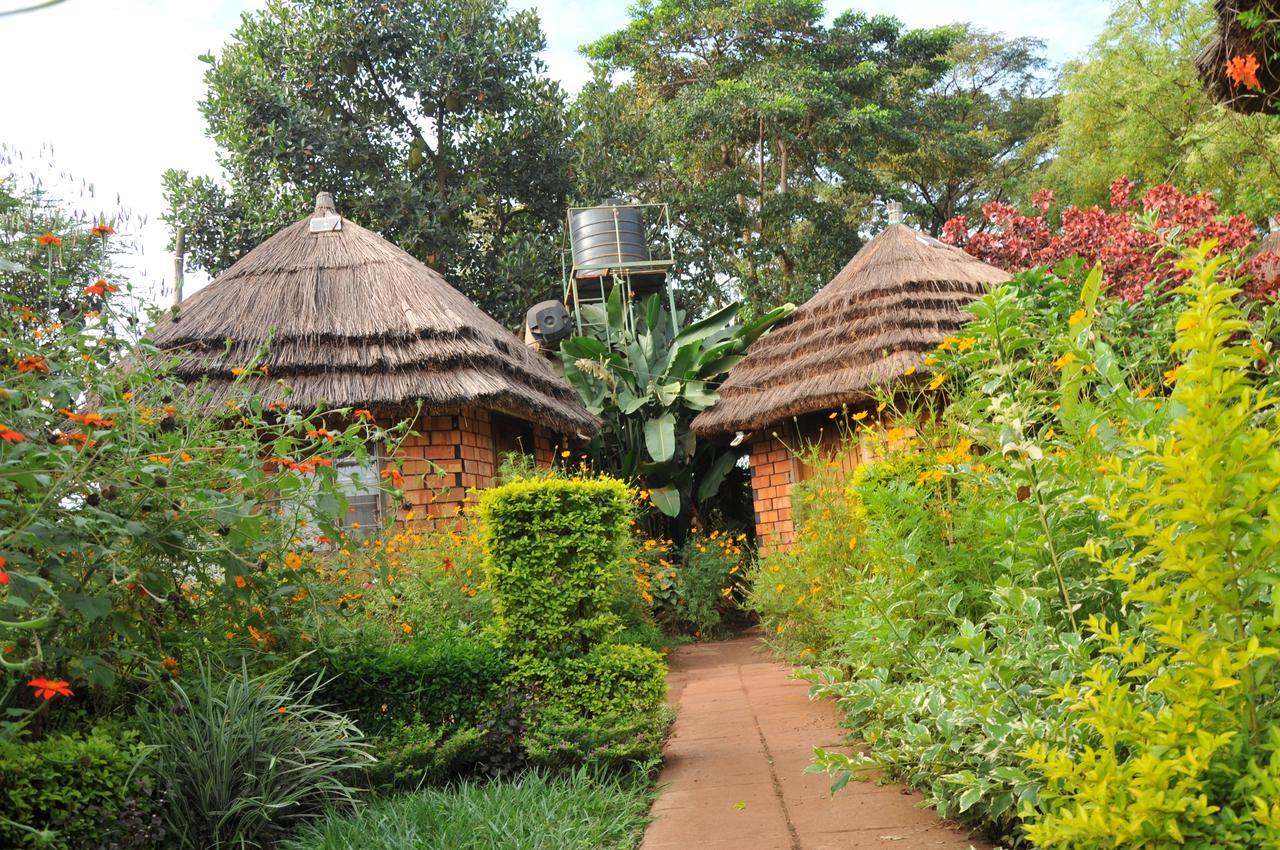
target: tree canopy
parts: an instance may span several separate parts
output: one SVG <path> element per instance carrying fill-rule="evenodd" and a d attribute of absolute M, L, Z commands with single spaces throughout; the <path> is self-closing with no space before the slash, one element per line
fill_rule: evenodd
<path fill-rule="evenodd" d="M 333 191 L 344 214 L 375 230 L 440 271 L 491 314 L 509 323 L 530 303 L 559 288 L 559 231 L 570 181 L 565 95 L 536 54 L 546 45 L 534 12 L 509 10 L 503 0 L 414 0 L 381 4 L 352 0 L 272 0 L 262 11 L 247 14 L 219 56 L 205 56 L 207 93 L 201 105 L 227 177 L 225 183 L 172 170 L 166 176 L 170 223 L 187 225 L 192 264 L 216 274 L 281 225 L 308 212 L 317 191 Z"/>
<path fill-rule="evenodd" d="M 871 218 L 873 201 L 892 190 L 874 167 L 884 150 L 907 150 L 913 141 L 899 119 L 920 93 L 937 82 L 947 67 L 946 54 L 960 35 L 954 28 L 912 32 L 894 18 L 849 12 L 826 25 L 822 3 L 813 0 L 662 0 L 634 6 L 630 25 L 584 48 L 601 73 L 579 98 L 577 111 L 586 139 L 577 146 L 586 186 L 606 185 L 642 200 L 670 202 L 679 222 L 680 283 L 687 302 L 721 303 L 737 289 L 757 312 L 781 301 L 805 299 L 861 246 L 860 228 Z M 603 181 L 593 173 L 605 145 L 615 160 Z M 602 75 L 624 71 L 612 87 Z"/>
<path fill-rule="evenodd" d="M 1195 68 L 1194 59 L 1214 30 L 1213 4 L 1208 0 L 1122 0 L 1115 8 L 1106 27 L 1084 59 L 1065 67 L 1056 158 L 1048 173 L 1049 183 L 1062 199 L 1079 206 L 1106 204 L 1111 181 L 1124 175 L 1149 186 L 1168 181 L 1187 191 L 1211 190 L 1224 209 L 1246 212 L 1257 221 L 1276 212 L 1280 197 L 1280 117 L 1261 115 L 1241 115 L 1212 103 Z"/>

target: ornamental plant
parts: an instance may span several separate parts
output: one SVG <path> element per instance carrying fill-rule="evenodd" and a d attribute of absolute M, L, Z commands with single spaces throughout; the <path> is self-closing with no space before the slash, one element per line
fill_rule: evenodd
<path fill-rule="evenodd" d="M 181 670 L 195 651 L 272 653 L 306 637 L 300 614 L 327 594 L 326 565 L 303 570 L 301 551 L 340 540 L 346 505 L 334 479 L 333 461 L 344 454 L 365 455 L 368 444 L 389 434 L 342 411 L 301 412 L 279 403 L 268 409 L 253 398 L 212 407 L 200 387 L 184 386 L 173 377 L 164 354 L 126 329 L 149 326 L 153 317 L 124 303 L 129 293 L 101 280 L 79 283 L 76 302 L 50 321 L 7 293 L 0 295 L 0 704 L 8 722 L 46 724 L 60 702 L 94 696 L 100 700 L 111 685 L 134 687 Z M 242 381 L 259 367 L 248 362 L 236 370 Z M 65 292 L 73 283 L 54 279 L 50 286 Z"/>
<path fill-rule="evenodd" d="M 1257 240 L 1257 231 L 1246 215 L 1225 216 L 1207 191 L 1188 196 L 1169 184 L 1157 185 L 1135 198 L 1135 182 L 1121 177 L 1111 184 L 1110 209 L 1067 207 L 1059 212 L 1061 224 L 1056 230 L 1047 216 L 1055 203 L 1052 190 L 1039 190 L 1032 198 L 1033 212 L 1025 213 L 1009 203 L 991 202 L 983 206 L 983 221 L 973 227 L 964 215 L 951 219 L 943 226 L 942 239 L 991 264 L 1009 271 L 1021 271 L 1077 258 L 1089 266 L 1102 265 L 1108 292 L 1131 303 L 1139 302 L 1149 291 L 1168 292 L 1189 274 L 1176 266 L 1178 250 L 1196 246 L 1213 239 L 1215 254 L 1242 253 Z M 1246 286 L 1249 296 L 1274 298 L 1280 284 L 1275 255 L 1266 253 L 1241 264 L 1241 270 L 1255 276 Z"/>
<path fill-rule="evenodd" d="M 1190 252 L 1178 265 L 1189 275 L 1182 288 L 1195 299 L 1178 318 L 1175 351 L 1184 359 L 1173 374 L 1170 401 L 1179 412 L 1166 431 L 1139 430 L 1126 440 L 1133 456 L 1111 458 L 1103 466 L 1107 486 L 1088 500 L 1131 544 L 1116 552 L 1093 540 L 1081 548 L 1104 568 L 1102 579 L 1121 586 L 1125 608 L 1119 616 L 1093 615 L 1084 623 L 1100 654 L 1087 670 L 1054 691 L 1082 732 L 1065 743 L 1052 739 L 1035 742 L 1023 754 L 1046 781 L 1037 804 L 1026 809 L 1028 838 L 1039 847 L 1191 847 L 1242 848 L 1280 845 L 1280 708 L 1274 679 L 1280 651 L 1280 615 L 1275 596 L 1276 551 L 1280 545 L 1280 436 L 1274 419 L 1280 399 L 1259 390 L 1249 370 L 1256 356 L 1248 338 L 1249 326 L 1231 299 L 1239 292 L 1221 279 L 1226 260 L 1210 242 Z"/>

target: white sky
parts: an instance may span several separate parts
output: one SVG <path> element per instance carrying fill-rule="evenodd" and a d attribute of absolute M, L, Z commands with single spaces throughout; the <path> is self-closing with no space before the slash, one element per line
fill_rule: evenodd
<path fill-rule="evenodd" d="M 217 172 L 214 147 L 206 137 L 197 104 L 203 93 L 201 53 L 218 50 L 228 39 L 242 12 L 262 7 L 264 0 L 68 0 L 50 9 L 0 19 L 0 142 L 23 155 L 14 170 L 19 174 L 38 173 L 54 188 L 92 213 L 125 206 L 137 215 L 126 235 L 139 245 L 132 264 L 135 286 L 157 292 L 172 276 L 172 260 L 166 253 L 167 231 L 159 216 L 164 208 L 160 175 L 168 167 L 185 168 L 196 174 Z M 832 15 L 850 8 L 896 15 L 911 26 L 931 26 L 967 20 L 986 30 L 1045 39 L 1051 61 L 1060 62 L 1081 54 L 1101 30 L 1110 6 L 1109 0 L 974 0 L 962 5 L 949 0 L 827 0 Z M 508 0 L 517 8 L 537 7 L 549 42 L 544 56 L 552 75 L 574 92 L 589 75 L 586 61 L 576 53 L 579 46 L 625 25 L 630 0 Z M 49 163 L 93 187 L 88 202 L 82 187 L 61 183 L 49 172 Z M 30 4 L 33 0 L 0 0 L 0 11 Z"/>

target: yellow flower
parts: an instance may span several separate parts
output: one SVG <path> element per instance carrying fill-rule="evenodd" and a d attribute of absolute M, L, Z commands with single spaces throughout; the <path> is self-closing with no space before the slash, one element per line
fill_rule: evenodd
<path fill-rule="evenodd" d="M 1054 361 L 1053 365 L 1060 370 L 1076 360 L 1076 355 L 1072 352 L 1067 352 Z"/>
<path fill-rule="evenodd" d="M 1154 387 L 1148 385 L 1139 389 L 1138 394 L 1139 399 L 1146 399 L 1151 393 Z"/>
<path fill-rule="evenodd" d="M 905 370 L 904 375 L 908 376 L 912 375 L 917 371 L 917 367 L 914 365 Z"/>
<path fill-rule="evenodd" d="M 1179 371 L 1181 367 L 1178 366 L 1163 373 L 1164 383 L 1167 385 L 1171 385 L 1177 380 Z"/>
<path fill-rule="evenodd" d="M 785 591 L 785 584 L 780 582 L 776 587 L 776 592 L 780 594 Z"/>
<path fill-rule="evenodd" d="M 785 628 L 785 624 L 779 623 L 776 629 L 776 634 L 781 634 Z"/>
<path fill-rule="evenodd" d="M 945 373 L 938 373 L 928 385 L 927 390 L 935 390 L 941 386 L 945 382 L 946 378 Z"/>
<path fill-rule="evenodd" d="M 237 377 L 241 376 L 245 371 L 245 369 L 241 367 L 231 368 L 232 375 Z"/>
<path fill-rule="evenodd" d="M 284 562 L 287 567 L 291 570 L 296 570 L 301 566 L 302 562 L 301 556 L 294 552 L 290 552 L 285 555 Z"/>
<path fill-rule="evenodd" d="M 411 635 L 413 633 L 413 629 L 411 625 L 407 623 L 401 623 L 401 628 L 403 632 L 407 635 Z"/>
<path fill-rule="evenodd" d="M 972 337 L 965 337 L 960 340 L 957 347 L 959 351 L 963 352 L 971 350 L 976 343 L 976 338 Z"/>
<path fill-rule="evenodd" d="M 828 419 L 835 420 L 839 414 L 837 411 L 833 411 L 833 412 L 829 414 Z"/>
<path fill-rule="evenodd" d="M 569 450 L 565 450 L 561 452 L 561 457 L 566 459 L 570 457 L 571 456 L 571 452 Z"/>
<path fill-rule="evenodd" d="M 852 416 L 854 421 L 860 421 L 864 419 L 868 416 L 868 411 L 862 410 Z"/>
<path fill-rule="evenodd" d="M 1083 309 L 1077 309 L 1069 318 L 1069 325 L 1074 326 L 1084 321 L 1087 316 L 1087 312 Z"/>

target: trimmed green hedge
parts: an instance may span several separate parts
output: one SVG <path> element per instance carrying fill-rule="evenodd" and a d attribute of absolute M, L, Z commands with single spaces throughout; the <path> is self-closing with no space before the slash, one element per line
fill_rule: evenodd
<path fill-rule="evenodd" d="M 618 631 L 618 618 L 610 612 L 609 588 L 611 579 L 622 567 L 621 545 L 631 512 L 625 485 L 614 479 L 572 481 L 560 479 L 521 480 L 487 491 L 480 502 L 486 530 L 486 580 L 494 593 L 499 644 L 512 655 L 552 659 L 579 656 Z"/>
<path fill-rule="evenodd" d="M 510 671 L 508 659 L 487 641 L 460 639 L 418 641 L 404 645 L 352 645 L 316 654 L 308 659 L 305 674 L 324 667 L 326 679 L 317 700 L 351 715 L 364 731 L 371 732 L 406 724 L 425 724 L 440 728 L 472 723 L 487 712 L 500 697 L 502 684 Z"/>
<path fill-rule="evenodd" d="M 0 742 L 0 816 L 0 848 L 42 847 L 63 850 L 109 847 L 126 848 L 161 847 L 164 833 L 161 817 L 162 795 L 155 789 L 150 775 L 143 765 L 151 750 L 133 732 L 99 727 L 87 734 L 57 734 L 35 742 Z M 41 843 L 33 830 L 55 832 L 49 843 Z M 24 830 L 7 821 L 29 827 Z"/>

